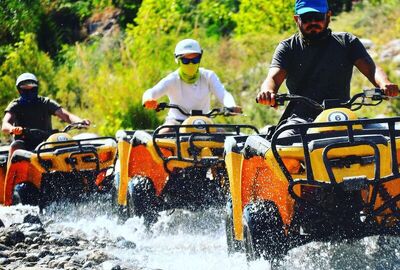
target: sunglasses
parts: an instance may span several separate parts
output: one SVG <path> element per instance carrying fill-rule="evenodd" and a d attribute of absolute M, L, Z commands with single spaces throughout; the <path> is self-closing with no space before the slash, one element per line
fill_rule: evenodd
<path fill-rule="evenodd" d="M 306 13 L 299 15 L 300 19 L 302 23 L 309 23 L 313 21 L 320 22 L 326 19 L 326 14 L 324 13 L 313 12 L 309 12 L 307 13 Z"/>
<path fill-rule="evenodd" d="M 18 86 L 18 90 L 20 91 L 24 91 L 24 92 L 28 91 L 35 90 L 38 88 L 36 84 L 34 85 L 26 84 L 22 84 Z"/>
<path fill-rule="evenodd" d="M 187 64 L 191 63 L 196 64 L 200 63 L 201 57 L 201 55 L 198 56 L 194 57 L 196 58 L 187 58 L 181 57 L 180 59 L 181 63 L 186 65 Z"/>

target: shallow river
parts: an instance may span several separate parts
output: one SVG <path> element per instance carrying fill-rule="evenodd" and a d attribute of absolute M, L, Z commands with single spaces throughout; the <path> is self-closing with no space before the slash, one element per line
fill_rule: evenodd
<path fill-rule="evenodd" d="M 228 257 L 225 236 L 223 211 L 210 210 L 200 213 L 193 213 L 185 211 L 176 211 L 172 213 L 163 213 L 150 232 L 145 229 L 140 218 L 129 219 L 124 223 L 120 222 L 115 214 L 100 202 L 92 202 L 76 206 L 70 205 L 57 206 L 40 216 L 45 225 L 46 231 L 59 232 L 63 235 L 68 236 L 74 235 L 88 239 L 101 239 L 104 243 L 115 241 L 121 237 L 135 243 L 137 247 L 127 248 L 109 248 L 106 243 L 101 247 L 103 251 L 116 257 L 121 261 L 134 265 L 139 269 L 161 269 L 165 270 L 202 269 L 216 270 L 225 269 L 271 269 L 270 265 L 264 260 L 248 263 L 243 253 Z M 324 243 L 314 242 L 290 251 L 281 264 L 272 268 L 277 269 L 400 269 L 400 240 L 394 237 L 368 237 L 360 240 L 335 243 Z M 0 217 L 6 225 L 18 221 L 21 212 L 37 213 L 37 209 L 32 207 L 15 206 L 11 207 L 0 207 Z"/>

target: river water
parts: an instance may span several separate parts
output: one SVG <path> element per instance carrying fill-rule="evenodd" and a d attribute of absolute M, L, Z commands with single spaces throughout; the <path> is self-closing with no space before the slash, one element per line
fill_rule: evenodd
<path fill-rule="evenodd" d="M 103 251 L 116 257 L 123 262 L 128 262 L 140 269 L 187 270 L 187 269 L 200 270 L 206 269 L 213 270 L 271 269 L 271 265 L 267 262 L 262 260 L 250 263 L 246 262 L 245 254 L 237 254 L 228 257 L 222 210 L 211 209 L 203 212 L 194 213 L 187 211 L 176 211 L 172 213 L 162 213 L 159 220 L 150 231 L 146 230 L 141 219 L 137 218 L 132 218 L 123 223 L 103 201 L 97 201 L 76 205 L 63 204 L 55 206 L 40 216 L 47 230 L 67 235 L 76 235 L 97 242 L 100 238 L 105 244 L 101 246 Z M 279 265 L 274 265 L 273 269 L 400 269 L 400 240 L 395 237 L 383 237 L 373 236 L 358 240 L 333 243 L 312 242 L 304 246 L 293 249 L 289 253 Z M 37 209 L 33 207 L 19 206 L 0 207 L 0 218 L 6 223 L 19 222 L 18 218 L 24 213 L 30 212 L 37 213 Z M 107 247 L 107 241 L 114 242 L 121 237 L 135 243 L 137 247 L 111 248 Z"/>

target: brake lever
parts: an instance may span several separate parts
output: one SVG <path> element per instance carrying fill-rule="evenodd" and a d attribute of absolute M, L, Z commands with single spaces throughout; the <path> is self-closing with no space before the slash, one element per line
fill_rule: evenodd
<path fill-rule="evenodd" d="M 159 103 L 156 108 L 155 111 L 158 112 L 165 109 L 167 104 L 168 103 L 163 102 L 161 103 Z"/>

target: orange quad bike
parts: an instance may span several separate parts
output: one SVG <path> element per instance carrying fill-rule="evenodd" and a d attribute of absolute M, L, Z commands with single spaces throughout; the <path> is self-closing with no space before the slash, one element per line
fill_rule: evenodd
<path fill-rule="evenodd" d="M 207 113 L 200 111 L 187 112 L 177 105 L 162 103 L 158 107 L 157 111 L 168 108 L 177 110 L 189 117 L 180 125 L 165 125 L 158 128 L 151 134 L 145 131 L 121 131 L 117 132 L 120 167 L 120 172 L 116 174 L 116 200 L 121 213 L 125 218 L 134 216 L 143 217 L 145 225 L 149 226 L 157 221 L 160 212 L 164 210 L 181 209 L 198 210 L 207 207 L 225 205 L 228 184 L 226 171 L 223 158 L 224 146 L 224 141 L 226 137 L 238 135 L 245 131 L 258 133 L 257 129 L 252 125 L 216 124 L 210 119 L 219 115 L 228 116 L 236 115 L 226 108 L 214 109 Z M 169 132 L 161 132 L 167 128 Z"/>
<path fill-rule="evenodd" d="M 395 128 L 400 121 L 400 117 L 365 119 L 357 118 L 354 112 L 364 106 L 376 106 L 387 98 L 380 89 L 368 89 L 352 97 L 349 101 L 344 103 L 337 100 L 325 100 L 322 105 L 302 96 L 282 94 L 277 96 L 277 101 L 280 106 L 286 101 L 301 102 L 322 110 L 313 123 L 283 124 L 273 128 L 267 136 L 229 137 L 225 143 L 226 154 L 225 161 L 229 177 L 231 200 L 227 202 L 226 225 L 226 234 L 229 253 L 245 251 L 248 261 L 263 257 L 272 262 L 278 260 L 292 248 L 313 241 L 328 241 L 338 239 L 360 238 L 370 235 L 399 234 L 400 204 L 400 176 L 399 172 L 400 144 L 400 130 Z M 289 136 L 284 135 L 287 130 L 295 131 Z"/>
<path fill-rule="evenodd" d="M 35 129 L 23 129 L 22 137 L 47 138 L 32 151 L 19 149 L 14 151 L 11 158 L 8 157 L 8 149 L 4 149 L 0 154 L 0 202 L 7 206 L 20 203 L 34 205 L 38 205 L 41 210 L 52 202 L 67 199 L 76 201 L 84 197 L 83 195 L 93 192 L 100 192 L 110 190 L 112 186 L 114 168 L 117 152 L 117 144 L 115 139 L 111 137 L 99 137 L 93 134 L 80 134 L 73 137 L 66 132 L 71 130 L 83 128 L 81 123 L 74 123 L 69 125 L 62 131 L 46 131 Z"/>

